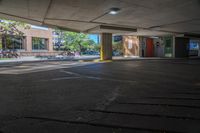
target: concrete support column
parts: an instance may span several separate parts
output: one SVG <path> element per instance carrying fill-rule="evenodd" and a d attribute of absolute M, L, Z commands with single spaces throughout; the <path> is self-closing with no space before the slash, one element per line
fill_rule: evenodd
<path fill-rule="evenodd" d="M 101 36 L 101 60 L 112 60 L 112 34 L 110 33 L 102 33 Z"/>

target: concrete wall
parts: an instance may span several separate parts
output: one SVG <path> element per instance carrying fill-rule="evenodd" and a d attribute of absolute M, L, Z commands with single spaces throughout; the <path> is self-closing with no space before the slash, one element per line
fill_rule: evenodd
<path fill-rule="evenodd" d="M 140 56 L 140 52 L 139 39 L 137 36 L 123 36 L 123 44 L 124 52 L 124 56 Z"/>
<path fill-rule="evenodd" d="M 153 39 L 154 43 L 154 56 L 157 57 L 164 57 L 165 55 L 164 54 L 164 50 L 165 46 L 163 41 L 163 37 L 158 37 L 160 38 L 155 38 Z"/>

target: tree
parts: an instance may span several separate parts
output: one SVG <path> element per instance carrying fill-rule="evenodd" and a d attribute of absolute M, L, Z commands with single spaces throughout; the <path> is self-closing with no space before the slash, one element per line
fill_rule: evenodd
<path fill-rule="evenodd" d="M 1 37 L 0 39 L 2 40 L 2 44 L 0 44 L 4 46 L 5 47 L 0 46 L 3 48 L 6 48 L 6 44 L 8 36 L 12 36 L 23 37 L 24 33 L 21 31 L 19 30 L 23 28 L 24 29 L 29 29 L 30 27 L 30 25 L 22 22 L 12 21 L 10 20 L 0 19 L 0 37 Z"/>
<path fill-rule="evenodd" d="M 122 41 L 115 41 L 117 42 L 113 41 L 112 44 L 113 52 L 117 54 L 118 55 L 123 55 L 123 46 Z"/>
<path fill-rule="evenodd" d="M 56 31 L 59 35 L 58 39 L 59 38 L 62 38 L 63 40 L 64 45 L 65 49 L 66 50 L 73 51 L 77 51 L 81 53 L 85 51 L 93 48 L 93 45 L 95 45 L 95 42 L 92 40 L 88 38 L 90 37 L 86 34 L 82 33 L 71 32 L 67 31 L 56 30 Z"/>

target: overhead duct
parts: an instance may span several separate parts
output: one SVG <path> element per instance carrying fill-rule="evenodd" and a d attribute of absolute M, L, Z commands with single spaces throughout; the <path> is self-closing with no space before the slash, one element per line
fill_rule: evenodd
<path fill-rule="evenodd" d="M 184 34 L 184 37 L 193 38 L 200 38 L 200 34 Z"/>

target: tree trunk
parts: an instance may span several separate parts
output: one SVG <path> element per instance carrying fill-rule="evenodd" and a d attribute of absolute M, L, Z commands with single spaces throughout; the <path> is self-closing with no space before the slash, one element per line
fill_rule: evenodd
<path fill-rule="evenodd" d="M 0 34 L 0 46 L 1 44 L 0 49 L 4 49 L 3 48 L 2 36 Z"/>
<path fill-rule="evenodd" d="M 80 43 L 79 46 L 80 50 L 80 54 L 81 56 L 82 48 L 81 44 Z"/>

